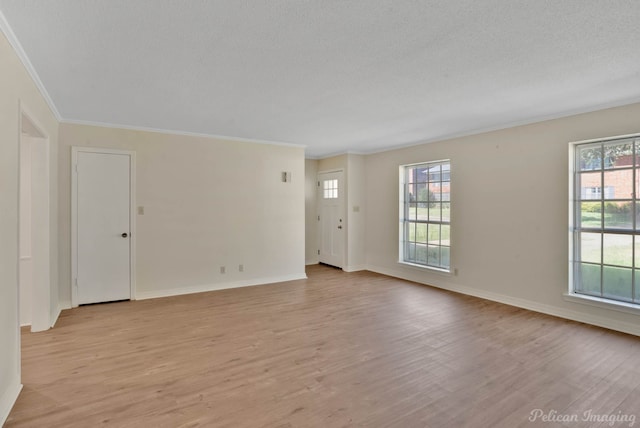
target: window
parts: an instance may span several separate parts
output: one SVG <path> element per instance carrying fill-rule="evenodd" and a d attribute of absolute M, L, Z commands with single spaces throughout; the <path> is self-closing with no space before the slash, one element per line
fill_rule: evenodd
<path fill-rule="evenodd" d="M 572 292 L 579 294 L 621 302 L 640 304 L 640 205 L 637 198 L 640 175 L 640 137 L 635 137 L 574 145 L 574 194 L 572 238 L 573 253 Z"/>
<path fill-rule="evenodd" d="M 450 197 L 450 175 L 451 165 L 449 160 L 400 166 L 401 185 L 400 208 L 401 225 L 400 238 L 400 261 L 407 263 L 448 271 L 450 270 L 450 214 L 451 210 Z"/>
<path fill-rule="evenodd" d="M 334 199 L 338 198 L 338 180 L 336 179 L 330 179 L 328 180 L 324 180 L 323 183 L 323 195 L 324 199 Z"/>

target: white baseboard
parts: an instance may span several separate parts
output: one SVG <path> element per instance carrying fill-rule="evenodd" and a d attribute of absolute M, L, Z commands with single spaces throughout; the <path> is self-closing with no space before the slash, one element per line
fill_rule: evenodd
<path fill-rule="evenodd" d="M 162 290 L 140 291 L 136 291 L 136 300 L 141 300 L 189 294 L 212 291 L 235 288 L 262 285 L 296 280 L 307 279 L 306 273 L 295 274 L 276 277 L 262 278 L 241 281 L 213 284 L 208 284 Z"/>
<path fill-rule="evenodd" d="M 353 272 L 367 270 L 367 265 L 357 265 L 353 266 L 346 266 L 342 268 L 343 271 L 348 272 Z M 306 266 L 320 264 L 318 263 L 320 262 L 316 261 L 311 263 L 306 263 Z"/>
<path fill-rule="evenodd" d="M 3 426 L 7 419 L 11 410 L 15 403 L 23 387 L 23 384 L 18 383 L 8 388 L 5 392 L 0 398 L 0 426 Z"/>
<path fill-rule="evenodd" d="M 433 282 L 428 283 L 411 278 L 393 269 L 384 268 L 368 265 L 367 270 L 378 273 L 420 283 L 442 289 L 485 299 L 549 315 L 593 325 L 634 335 L 640 336 L 640 324 L 630 323 L 613 319 L 585 313 L 540 303 L 528 300 L 491 292 L 444 282 L 437 283 Z"/>
<path fill-rule="evenodd" d="M 52 329 L 55 325 L 60 315 L 62 310 L 63 310 L 61 306 L 59 304 L 55 315 L 51 321 L 51 327 Z"/>

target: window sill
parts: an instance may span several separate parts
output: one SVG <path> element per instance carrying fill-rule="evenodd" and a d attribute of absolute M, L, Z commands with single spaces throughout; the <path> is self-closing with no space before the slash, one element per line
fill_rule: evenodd
<path fill-rule="evenodd" d="M 628 313 L 636 315 L 640 315 L 640 305 L 636 304 L 622 302 L 618 302 L 602 298 L 574 293 L 564 293 L 564 300 L 566 301 L 593 306 L 605 309 L 614 310 L 621 312 Z"/>
<path fill-rule="evenodd" d="M 418 269 L 419 270 L 432 272 L 441 274 L 449 276 L 453 274 L 452 273 L 451 270 L 446 270 L 446 269 L 428 266 L 417 264 L 399 260 L 398 264 Z"/>

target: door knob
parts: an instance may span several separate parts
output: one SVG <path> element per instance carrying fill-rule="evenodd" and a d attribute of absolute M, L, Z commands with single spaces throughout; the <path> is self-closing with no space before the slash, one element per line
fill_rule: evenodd
<path fill-rule="evenodd" d="M 128 236 L 129 235 L 125 232 L 124 234 L 123 232 L 121 236 L 124 238 L 127 238 Z"/>
<path fill-rule="evenodd" d="M 340 225 L 339 224 L 338 229 L 342 229 L 342 226 Z"/>

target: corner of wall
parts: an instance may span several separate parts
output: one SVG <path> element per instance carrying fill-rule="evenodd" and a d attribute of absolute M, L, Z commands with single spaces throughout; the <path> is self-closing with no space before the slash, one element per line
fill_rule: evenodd
<path fill-rule="evenodd" d="M 4 394 L 0 398 L 0 426 L 4 426 L 4 425 L 24 385 L 17 383 L 7 389 Z"/>

